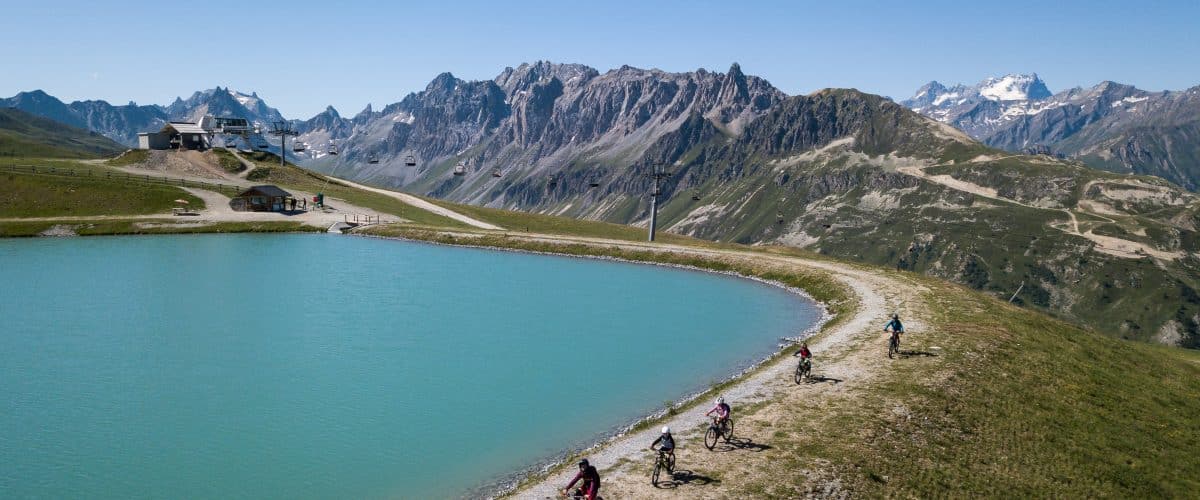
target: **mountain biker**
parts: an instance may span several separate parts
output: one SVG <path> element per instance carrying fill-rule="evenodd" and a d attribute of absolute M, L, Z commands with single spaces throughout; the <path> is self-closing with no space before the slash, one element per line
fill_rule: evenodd
<path fill-rule="evenodd" d="M 600 485 L 600 478 L 597 470 L 594 466 L 590 465 L 587 459 L 583 459 L 578 463 L 579 471 L 577 474 L 563 490 L 564 495 L 570 495 L 569 490 L 577 482 L 582 481 L 581 486 L 575 491 L 574 496 L 586 498 L 588 500 L 595 500 L 597 496 Z"/>
<path fill-rule="evenodd" d="M 660 445 L 656 451 L 670 455 L 673 459 L 674 456 L 675 442 L 668 426 L 663 426 L 661 430 L 661 434 L 650 446 L 650 450 L 655 450 L 655 445 Z"/>
<path fill-rule="evenodd" d="M 711 416 L 715 411 L 717 418 L 716 425 L 722 425 L 729 419 L 731 412 L 731 407 L 725 401 L 723 397 L 718 397 L 714 407 L 705 414 L 707 416 Z"/>
<path fill-rule="evenodd" d="M 801 362 L 807 361 L 811 361 L 812 354 L 808 347 L 807 342 L 802 342 L 801 347 L 793 356 L 797 356 L 801 357 Z"/>
<path fill-rule="evenodd" d="M 883 330 L 886 334 L 890 327 L 894 341 L 894 346 L 898 349 L 901 334 L 904 334 L 904 328 L 899 318 L 898 314 L 893 313 L 891 320 L 884 326 Z M 889 358 L 891 355 L 889 350 L 889 352 Z"/>

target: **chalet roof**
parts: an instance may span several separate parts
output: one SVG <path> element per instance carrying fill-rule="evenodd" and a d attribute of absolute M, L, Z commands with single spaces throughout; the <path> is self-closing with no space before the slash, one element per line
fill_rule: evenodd
<path fill-rule="evenodd" d="M 239 197 L 243 197 L 255 195 L 255 194 L 269 197 L 291 197 L 291 194 L 275 185 L 261 185 L 257 186 L 254 186 L 237 196 Z"/>

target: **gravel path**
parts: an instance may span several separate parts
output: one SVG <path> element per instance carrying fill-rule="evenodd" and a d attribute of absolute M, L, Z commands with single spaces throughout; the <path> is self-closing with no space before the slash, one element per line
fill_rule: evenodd
<path fill-rule="evenodd" d="M 458 221 L 473 227 L 489 230 L 503 230 L 503 228 L 492 224 L 475 219 L 434 204 L 412 195 L 405 193 L 362 185 L 341 178 L 329 177 L 341 183 L 364 190 L 386 195 L 418 208 Z"/>

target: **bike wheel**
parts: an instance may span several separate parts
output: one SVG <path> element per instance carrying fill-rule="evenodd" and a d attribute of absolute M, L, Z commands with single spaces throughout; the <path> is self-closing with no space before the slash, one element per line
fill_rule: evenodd
<path fill-rule="evenodd" d="M 660 458 L 656 460 L 651 479 L 653 485 L 657 487 L 660 475 L 660 472 L 663 465 L 663 460 Z"/>
<path fill-rule="evenodd" d="M 730 418 L 725 421 L 722 431 L 723 437 L 726 443 L 730 442 L 733 436 L 734 422 L 732 418 Z"/>
<path fill-rule="evenodd" d="M 705 434 L 704 441 L 705 446 L 710 450 L 713 450 L 717 441 L 718 437 L 718 433 L 715 427 L 710 425 Z"/>
<path fill-rule="evenodd" d="M 673 473 L 675 469 L 675 458 L 674 454 L 670 454 L 667 459 L 667 469 L 668 473 Z"/>
<path fill-rule="evenodd" d="M 802 365 L 798 365 L 795 371 L 794 378 L 795 383 L 800 384 L 803 379 L 803 369 Z"/>

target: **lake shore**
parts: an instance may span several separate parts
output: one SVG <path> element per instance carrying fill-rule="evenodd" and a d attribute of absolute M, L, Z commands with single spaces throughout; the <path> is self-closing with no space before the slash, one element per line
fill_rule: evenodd
<path fill-rule="evenodd" d="M 934 278 L 840 261 L 791 249 L 746 247 L 699 241 L 673 244 L 561 235 L 449 229 L 407 224 L 364 228 L 368 234 L 455 245 L 691 266 L 776 281 L 802 289 L 827 306 L 834 318 L 809 340 L 815 354 L 813 383 L 792 383 L 790 359 L 780 354 L 700 397 L 724 394 L 734 405 L 735 439 L 707 451 L 702 446 L 704 399 L 646 421 L 594 446 L 508 479 L 507 495 L 516 498 L 554 498 L 574 472 L 571 461 L 584 455 L 600 468 L 605 498 L 694 498 L 903 496 L 956 491 L 996 497 L 1053 492 L 1072 496 L 1091 496 L 1106 491 L 1188 491 L 1187 482 L 1175 474 L 1190 467 L 1187 443 L 1148 429 L 1139 429 L 1137 415 L 1112 415 L 1113 421 L 1089 419 L 1084 409 L 1132 400 L 1158 417 L 1179 424 L 1178 403 L 1168 407 L 1143 388 L 1162 385 L 1160 370 L 1168 370 L 1178 392 L 1194 393 L 1194 353 L 1113 340 Z M 1146 458 L 1145 476 L 1128 485 L 1110 480 L 1127 467 L 1124 459 L 1111 463 L 1082 462 L 1081 457 L 1112 454 L 1116 447 L 1096 441 L 1101 436 L 1125 435 L 1131 431 L 1149 444 L 1135 449 L 1163 451 L 1165 458 Z M 656 488 L 648 482 L 653 455 L 645 449 L 660 422 L 674 427 L 680 452 L 677 471 Z M 891 312 L 899 312 L 909 328 L 897 360 L 886 356 L 886 336 L 878 331 Z M 1109 370 L 1092 366 L 1091 359 L 1121 356 L 1138 368 L 1119 380 L 1108 380 Z M 1085 450 L 1068 454 L 1057 444 L 1065 438 Z M 1034 434 L 1018 446 L 1008 437 L 1017 430 Z M 1057 482 L 1065 474 L 1078 474 L 1090 480 L 1068 484 Z M 1063 372 L 1051 369 L 1064 363 L 1073 369 Z M 1030 415 L 1030 401 L 1036 401 L 1038 411 Z M 229 232 L 253 232 L 231 226 Z"/>
<path fill-rule="evenodd" d="M 815 323 L 793 335 L 780 339 L 776 350 L 764 357 L 753 361 L 711 388 L 670 399 L 675 405 L 650 413 L 610 431 L 600 433 L 602 437 L 579 446 L 568 447 L 565 452 L 549 457 L 472 491 L 469 496 L 493 498 L 513 494 L 523 485 L 540 478 L 571 460 L 593 450 L 599 450 L 633 433 L 660 425 L 683 409 L 697 406 L 706 397 L 712 397 L 718 393 L 745 397 L 760 390 L 761 381 L 754 376 L 769 365 L 778 361 L 799 342 L 813 337 L 836 317 L 825 302 L 821 302 L 804 289 L 778 280 L 728 269 L 714 269 L 711 262 L 702 261 L 692 264 L 684 264 L 655 259 L 622 257 L 597 253 L 567 253 L 526 248 L 519 245 L 503 246 L 441 241 L 435 238 L 424 238 L 408 236 L 388 236 L 352 233 L 356 236 L 425 244 L 521 253 L 526 254 L 609 261 L 645 265 L 651 265 L 714 274 L 748 280 L 785 290 L 820 307 L 821 313 Z"/>
<path fill-rule="evenodd" d="M 531 471 L 508 486 L 500 495 L 522 498 L 552 498 L 574 473 L 571 463 L 584 455 L 602 471 L 603 492 L 620 497 L 674 496 L 676 492 L 649 487 L 648 475 L 652 457 L 644 448 L 657 436 L 657 425 L 671 425 L 680 445 L 680 467 L 704 464 L 719 456 L 700 448 L 709 398 L 720 394 L 733 404 L 735 419 L 751 410 L 756 417 L 778 417 L 797 391 L 812 389 L 835 396 L 876 379 L 877 363 L 867 359 L 861 344 L 874 337 L 875 327 L 889 309 L 911 317 L 924 312 L 919 289 L 894 277 L 881 276 L 864 267 L 813 259 L 768 255 L 764 253 L 585 238 L 529 234 L 481 235 L 477 233 L 409 231 L 391 236 L 446 244 L 507 249 L 596 258 L 611 258 L 646 263 L 687 266 L 732 273 L 753 279 L 765 277 L 810 291 L 809 295 L 825 304 L 833 316 L 809 341 L 818 356 L 814 372 L 821 383 L 799 388 L 791 381 L 792 364 L 786 348 L 714 389 L 693 396 L 686 402 L 648 417 L 594 445 Z M 740 464 L 737 471 L 758 478 L 769 475 L 769 467 L 750 467 Z M 751 447 L 756 443 L 751 439 L 741 444 Z M 753 434 L 740 430 L 734 434 L 744 436 Z M 754 429 L 744 424 L 737 429 Z M 920 321 L 909 324 L 921 328 Z M 893 289 L 908 292 L 892 294 Z"/>

